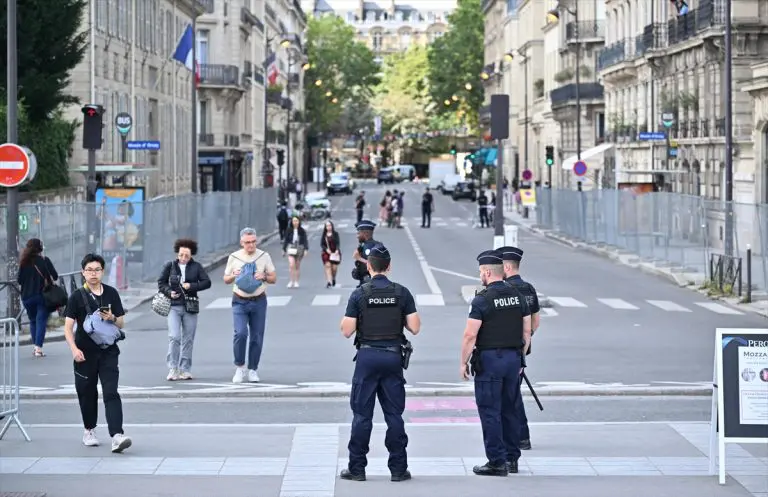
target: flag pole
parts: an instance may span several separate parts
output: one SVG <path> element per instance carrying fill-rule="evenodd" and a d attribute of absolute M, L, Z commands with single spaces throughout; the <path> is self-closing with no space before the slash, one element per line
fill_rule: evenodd
<path fill-rule="evenodd" d="M 171 140 L 173 148 L 172 157 L 173 195 L 177 196 L 178 155 L 177 138 L 176 129 L 177 131 L 177 76 L 178 78 L 177 68 L 174 64 L 173 69 L 173 75 L 171 83 L 172 85 L 172 140 Z M 172 10 L 173 19 L 176 19 L 176 0 L 174 0 Z M 160 77 L 162 78 L 165 71 L 161 69 Z M 173 22 L 174 32 L 176 24 Z M 163 64 L 163 68 L 167 62 L 166 60 Z"/>
<path fill-rule="evenodd" d="M 198 193 L 198 139 L 199 141 L 197 126 L 198 128 L 198 121 L 197 68 L 196 22 L 197 20 L 197 13 L 194 13 L 192 19 L 192 58 L 193 64 L 191 81 L 192 85 L 191 91 L 192 97 L 192 121 L 191 132 L 192 132 L 191 181 L 190 185 L 192 193 Z"/>

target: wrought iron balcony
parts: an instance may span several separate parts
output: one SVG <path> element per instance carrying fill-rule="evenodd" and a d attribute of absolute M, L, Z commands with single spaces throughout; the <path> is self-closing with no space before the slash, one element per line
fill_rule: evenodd
<path fill-rule="evenodd" d="M 205 13 L 213 13 L 214 11 L 214 0 L 195 0 L 195 2 L 200 9 Z"/>
<path fill-rule="evenodd" d="M 211 64 L 200 64 L 200 86 L 233 86 L 238 87 L 240 84 L 240 71 L 238 67 L 233 65 Z"/>
<path fill-rule="evenodd" d="M 591 82 L 589 83 L 580 83 L 578 86 L 574 83 L 568 84 L 555 89 L 550 92 L 551 103 L 553 107 L 566 105 L 573 101 L 575 103 L 578 88 L 578 95 L 580 100 L 602 100 L 604 96 L 604 89 L 602 85 L 598 83 Z"/>
<path fill-rule="evenodd" d="M 646 53 L 649 51 L 661 49 L 665 47 L 667 43 L 667 31 L 663 23 L 654 23 L 644 26 L 643 33 L 639 39 L 641 39 Z"/>
<path fill-rule="evenodd" d="M 265 5 L 265 12 L 267 16 L 268 17 L 276 21 L 276 15 L 274 10 L 270 5 L 266 4 Z"/>
<path fill-rule="evenodd" d="M 566 43 L 572 43 L 594 41 L 602 41 L 605 37 L 605 22 L 601 20 L 592 20 L 588 21 L 581 21 L 575 22 L 573 21 L 566 24 Z"/>
<path fill-rule="evenodd" d="M 613 44 L 601 50 L 598 59 L 598 72 L 606 68 L 617 64 L 626 60 L 627 59 L 626 50 L 626 40 L 621 41 Z"/>
<path fill-rule="evenodd" d="M 241 22 L 256 28 L 263 34 L 265 28 L 263 22 L 254 14 L 247 7 L 243 6 L 241 9 Z"/>

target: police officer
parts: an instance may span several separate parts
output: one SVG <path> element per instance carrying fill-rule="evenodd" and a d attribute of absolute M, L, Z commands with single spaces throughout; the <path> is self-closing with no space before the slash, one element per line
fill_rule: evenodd
<path fill-rule="evenodd" d="M 523 280 L 518 272 L 524 251 L 516 247 L 502 247 L 498 249 L 502 254 L 505 278 L 506 283 L 516 288 L 525 298 L 531 312 L 531 335 L 533 336 L 538 328 L 540 323 L 540 307 L 537 292 L 531 284 Z M 520 441 L 519 445 L 521 450 L 531 450 L 530 433 L 527 418 L 521 392 L 517 399 L 515 407 L 517 411 L 518 420 L 520 421 Z M 531 347 L 529 346 L 527 354 L 531 354 Z M 520 379 L 521 387 L 523 379 L 521 375 Z"/>
<path fill-rule="evenodd" d="M 357 348 L 350 400 L 353 417 L 349 445 L 349 461 L 347 469 L 341 471 L 340 477 L 347 480 L 364 481 L 372 427 L 375 402 L 377 395 L 387 424 L 385 443 L 390 455 L 388 462 L 392 481 L 403 481 L 412 478 L 408 469 L 406 449 L 408 441 L 402 416 L 405 408 L 405 382 L 403 371 L 407 369 L 412 349 L 404 334 L 404 328 L 415 336 L 420 330 L 420 319 L 415 306 L 414 298 L 408 289 L 389 280 L 386 275 L 390 269 L 390 254 L 383 245 L 378 244 L 371 248 L 367 258 L 367 269 L 372 276 L 371 281 L 354 290 L 350 296 L 341 326 L 342 334 L 347 338 L 356 333 L 355 343 Z"/>
<path fill-rule="evenodd" d="M 379 243 L 373 239 L 373 232 L 376 224 L 368 220 L 363 220 L 356 223 L 357 235 L 359 244 L 357 249 L 353 254 L 353 258 L 355 262 L 355 266 L 352 272 L 353 279 L 357 280 L 359 288 L 370 276 L 366 264 L 367 258 L 371 248 Z"/>
<path fill-rule="evenodd" d="M 519 424 L 514 406 L 515 401 L 519 393 L 522 360 L 530 342 L 531 328 L 530 310 L 524 298 L 518 290 L 504 282 L 503 261 L 501 253 L 495 250 L 482 252 L 477 258 L 483 288 L 472 301 L 462 343 L 460 370 L 461 377 L 466 381 L 469 377 L 468 361 L 474 376 L 475 396 L 483 434 L 487 463 L 473 468 L 475 474 L 485 476 L 504 476 L 518 472 L 519 446 Z"/>

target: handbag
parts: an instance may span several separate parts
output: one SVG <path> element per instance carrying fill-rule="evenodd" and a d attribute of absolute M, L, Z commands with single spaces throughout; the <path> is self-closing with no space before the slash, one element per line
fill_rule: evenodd
<path fill-rule="evenodd" d="M 294 256 L 298 255 L 298 246 L 289 246 L 286 251 L 287 255 Z"/>
<path fill-rule="evenodd" d="M 171 299 L 160 291 L 152 298 L 151 307 L 152 311 L 159 315 L 163 317 L 167 317 L 169 315 L 171 307 Z"/>
<path fill-rule="evenodd" d="M 33 263 L 35 269 L 44 281 L 44 284 L 42 293 L 46 307 L 49 312 L 57 310 L 59 308 L 67 305 L 68 297 L 67 293 L 65 289 L 55 284 L 49 274 L 47 279 L 42 273 L 36 264 Z"/>
<path fill-rule="evenodd" d="M 341 256 L 339 252 L 334 252 L 329 255 L 329 260 L 335 262 L 340 262 Z"/>

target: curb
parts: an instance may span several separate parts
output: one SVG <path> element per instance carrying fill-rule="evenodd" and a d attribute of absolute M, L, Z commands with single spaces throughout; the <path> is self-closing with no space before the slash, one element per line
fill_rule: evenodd
<path fill-rule="evenodd" d="M 210 391 L 200 390 L 155 391 L 151 393 L 129 391 L 119 393 L 122 399 L 169 399 L 252 398 L 283 398 L 287 399 L 306 398 L 349 398 L 350 389 L 304 389 L 300 390 L 287 388 L 272 390 L 247 389 Z M 655 396 L 712 397 L 712 386 L 682 387 L 641 387 L 596 387 L 584 389 L 549 387 L 542 387 L 536 392 L 539 397 L 623 397 Z M 406 388 L 407 395 L 421 397 L 466 397 L 475 395 L 471 384 L 465 388 Z M 44 392 L 22 392 L 20 396 L 21 400 L 72 400 L 77 398 L 76 393 Z M 523 389 L 523 396 L 532 397 L 529 389 Z"/>
<path fill-rule="evenodd" d="M 206 272 L 214 270 L 223 265 L 226 261 L 235 245 L 234 245 L 226 252 L 222 251 L 213 255 L 213 260 L 203 264 Z M 45 343 L 65 341 L 63 326 L 46 331 Z M 148 296 L 140 298 L 134 306 L 125 313 L 127 314 L 132 310 L 152 300 L 155 294 L 154 293 Z M 27 346 L 33 344 L 32 338 L 26 334 L 19 338 L 19 346 Z M 279 233 L 276 230 L 260 238 L 260 244 L 269 242 Z"/>
<path fill-rule="evenodd" d="M 468 304 L 470 304 L 475 295 L 475 291 L 480 291 L 483 287 L 479 285 L 462 285 L 460 291 L 460 293 L 464 301 Z M 551 302 L 548 297 L 547 297 L 542 294 L 538 293 L 537 295 L 539 299 L 539 304 L 541 308 L 549 308 L 553 307 Z"/>

